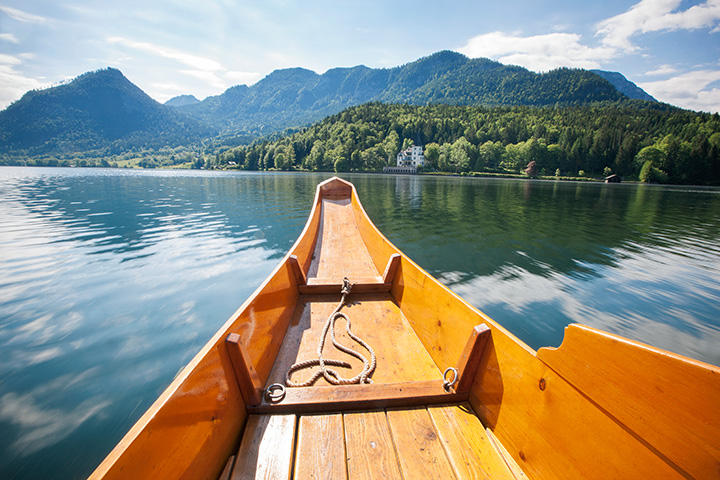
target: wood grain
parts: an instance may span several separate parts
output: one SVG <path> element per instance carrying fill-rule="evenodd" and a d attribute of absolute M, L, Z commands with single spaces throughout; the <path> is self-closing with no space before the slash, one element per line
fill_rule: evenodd
<path fill-rule="evenodd" d="M 482 324 L 474 327 L 456 366 L 459 380 L 455 386 L 456 392 L 469 392 L 483 355 L 489 337 L 491 332 L 488 325 Z"/>
<path fill-rule="evenodd" d="M 398 410 L 387 410 L 387 416 L 404 478 L 416 478 L 446 480 L 455 477 L 451 464 L 439 439 L 438 434 L 427 410 L 423 407 Z"/>
<path fill-rule="evenodd" d="M 720 478 L 720 368 L 686 358 L 582 325 L 571 325 L 566 328 L 564 341 L 558 349 L 542 348 L 537 355 L 541 360 L 650 446 L 694 478 Z"/>
<path fill-rule="evenodd" d="M 396 304 L 388 294 L 350 294 L 348 304 L 340 310 L 350 318 L 352 331 L 374 349 L 377 359 L 377 367 L 371 378 L 377 384 L 441 379 L 441 373 Z M 332 313 L 340 299 L 338 295 L 322 296 L 303 296 L 290 323 L 272 371 L 266 384 L 275 383 L 284 383 L 287 371 L 296 362 L 316 358 L 318 343 L 328 316 Z M 347 361 L 353 367 L 336 369 L 345 377 L 352 377 L 363 370 L 363 362 L 336 349 L 331 343 L 328 335 L 323 352 L 324 358 Z M 367 357 L 367 352 L 345 333 L 346 323 L 341 319 L 336 322 L 336 338 L 341 344 L 349 346 Z M 293 373 L 292 381 L 300 382 L 310 378 L 317 367 Z M 315 386 L 329 386 L 328 382 L 323 377 L 316 382 Z"/>
<path fill-rule="evenodd" d="M 459 405 L 429 406 L 428 410 L 457 477 L 459 480 L 472 479 L 514 480 L 514 477 L 488 437 L 484 427 L 472 410 L 468 403 Z"/>
<path fill-rule="evenodd" d="M 340 411 L 435 404 L 464 401 L 468 398 L 467 394 L 449 392 L 444 389 L 440 380 L 431 381 L 411 382 L 386 384 L 346 385 L 319 387 L 286 388 L 285 398 L 276 402 L 270 402 L 265 397 L 259 406 L 248 406 L 248 411 L 254 413 L 296 413 Z"/>
<path fill-rule="evenodd" d="M 344 420 L 347 458 L 348 480 L 395 479 L 402 478 L 386 415 L 384 411 L 344 414 Z"/>
<path fill-rule="evenodd" d="M 299 421 L 294 474 L 294 479 L 339 480 L 347 479 L 347 473 L 343 419 L 341 414 L 331 414 L 329 415 L 307 415 L 300 417 Z"/>
<path fill-rule="evenodd" d="M 231 478 L 233 480 L 281 480 L 290 478 L 294 449 L 296 419 L 295 415 L 251 415 L 248 419 L 240 448 L 237 453 L 235 466 Z"/>

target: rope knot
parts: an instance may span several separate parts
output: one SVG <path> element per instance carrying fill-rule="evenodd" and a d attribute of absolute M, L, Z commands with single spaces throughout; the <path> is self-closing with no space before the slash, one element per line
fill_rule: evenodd
<path fill-rule="evenodd" d="M 352 285 L 347 277 L 343 277 L 343 284 L 341 289 L 341 293 L 344 295 L 348 295 L 352 289 Z"/>

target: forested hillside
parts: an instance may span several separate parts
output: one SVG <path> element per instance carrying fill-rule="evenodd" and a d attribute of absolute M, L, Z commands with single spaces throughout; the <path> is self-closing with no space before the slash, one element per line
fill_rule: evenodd
<path fill-rule="evenodd" d="M 201 102 L 177 107 L 182 111 L 215 126 L 224 136 L 268 134 L 289 127 L 301 126 L 339 112 L 348 107 L 373 101 L 388 103 L 407 103 L 415 105 L 440 104 L 497 106 L 502 105 L 561 106 L 583 105 L 603 101 L 617 101 L 625 97 L 617 90 L 618 85 L 630 84 L 643 93 L 640 89 L 620 76 L 625 83 L 615 85 L 597 74 L 587 70 L 562 68 L 545 73 L 535 73 L 522 67 L 505 65 L 486 58 L 471 59 L 457 52 L 442 51 L 401 66 L 385 69 L 374 69 L 363 66 L 330 69 L 322 75 L 302 68 L 276 70 L 254 85 L 232 87 L 220 95 L 207 98 Z"/>
<path fill-rule="evenodd" d="M 508 107 L 492 108 L 442 105 L 420 106 L 372 103 L 350 108 L 300 132 L 274 141 L 227 149 L 209 163 L 222 167 L 232 166 L 250 170 L 260 169 L 360 171 L 377 172 L 387 165 L 392 165 L 399 150 L 413 143 L 423 143 L 429 169 L 444 172 L 524 172 L 533 161 L 532 175 L 602 176 L 613 173 L 632 179 L 683 184 L 720 185 L 720 116 L 687 111 L 652 103 L 623 101 L 601 105 L 558 108 Z"/>
<path fill-rule="evenodd" d="M 147 149 L 183 145 L 201 140 L 212 134 L 212 130 L 195 119 L 158 103 L 133 84 L 117 69 L 108 68 L 79 76 L 70 83 L 42 90 L 31 91 L 0 113 L 0 152 L 26 156 L 97 151 L 96 155 L 109 155 L 131 149 Z"/>
<path fill-rule="evenodd" d="M 167 156 L 170 164 L 197 162 L 202 151 L 219 144 L 237 145 L 290 128 L 306 126 L 349 107 L 374 101 L 420 105 L 436 104 L 489 106 L 520 105 L 543 107 L 563 107 L 629 101 L 617 88 L 634 95 L 638 88 L 619 74 L 609 74 L 609 81 L 588 70 L 562 68 L 545 73 L 535 73 L 521 67 L 504 65 L 488 59 L 471 59 L 457 52 L 443 51 L 401 66 L 385 69 L 374 69 L 363 66 L 331 69 L 322 74 L 299 68 L 276 70 L 254 85 L 232 86 L 222 94 L 200 101 L 189 95 L 177 97 L 162 105 L 151 98 L 116 69 L 110 68 L 84 74 L 66 84 L 29 92 L 0 113 L 0 164 L 72 164 L 75 159 L 85 159 L 87 164 L 129 164 L 139 157 L 155 157 L 150 164 L 163 165 Z"/>

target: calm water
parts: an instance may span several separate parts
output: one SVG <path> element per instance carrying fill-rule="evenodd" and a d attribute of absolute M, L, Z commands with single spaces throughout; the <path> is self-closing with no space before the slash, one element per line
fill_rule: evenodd
<path fill-rule="evenodd" d="M 314 175 L 15 168 L 0 169 L 0 478 L 81 478 L 87 476 L 199 349 L 272 270 L 298 236 L 306 220 L 317 183 L 330 175 Z M 534 348 L 560 344 L 566 324 L 581 322 L 718 365 L 720 354 L 720 190 L 477 179 L 350 175 L 373 222 L 406 254 Z"/>

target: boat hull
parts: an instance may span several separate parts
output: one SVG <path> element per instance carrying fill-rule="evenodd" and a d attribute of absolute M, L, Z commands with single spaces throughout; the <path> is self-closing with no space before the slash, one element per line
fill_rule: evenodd
<path fill-rule="evenodd" d="M 218 478 L 230 456 L 238 452 L 249 413 L 258 412 L 297 415 L 310 411 L 323 412 L 369 408 L 357 399 L 355 390 L 347 407 L 337 404 L 343 389 L 334 390 L 319 407 L 267 409 L 251 405 L 243 395 L 226 339 L 235 333 L 258 380 L 264 386 L 282 378 L 286 364 L 299 355 L 286 353 L 306 309 L 311 320 L 325 317 L 333 300 L 320 300 L 347 275 L 362 278 L 368 305 L 378 302 L 376 318 L 391 310 L 417 341 L 397 355 L 421 349 L 417 369 L 398 374 L 394 380 L 377 373 L 378 384 L 366 391 L 390 390 L 397 381 L 430 382 L 434 374 L 458 363 L 476 326 L 485 324 L 490 332 L 471 378 L 464 379 L 470 388 L 465 397 L 450 400 L 468 400 L 470 408 L 519 468 L 530 478 L 719 478 L 720 450 L 720 372 L 719 368 L 583 326 L 569 325 L 562 346 L 534 351 L 511 333 L 446 288 L 391 244 L 377 229 L 363 209 L 354 186 L 336 177 L 319 185 L 309 218 L 300 238 L 268 278 L 207 343 L 95 471 L 91 478 Z M 341 254 L 347 232 L 360 241 L 367 259 L 362 273 L 354 272 Z M 409 405 L 408 401 L 374 404 L 375 409 Z M 390 338 L 397 329 L 378 324 Z M 400 362 L 388 354 L 383 366 Z M 392 350 L 392 344 L 406 344 L 390 340 L 385 350 Z"/>

